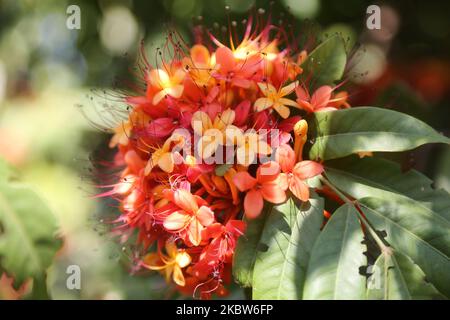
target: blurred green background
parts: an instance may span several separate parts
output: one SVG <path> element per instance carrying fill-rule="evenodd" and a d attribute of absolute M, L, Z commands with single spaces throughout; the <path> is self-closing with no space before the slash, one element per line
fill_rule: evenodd
<path fill-rule="evenodd" d="M 88 112 L 103 103 L 115 103 L 100 95 L 92 94 L 91 88 L 113 88 L 117 79 L 129 78 L 128 73 L 135 63 L 140 42 L 143 38 L 150 62 L 157 47 L 163 43 L 166 29 L 173 24 L 188 42 L 192 41 L 191 27 L 200 23 L 217 30 L 227 23 L 227 12 L 236 22 L 248 17 L 248 10 L 264 9 L 271 12 L 274 21 L 293 23 L 300 33 L 322 37 L 335 32 L 342 33 L 352 48 L 346 87 L 350 90 L 352 105 L 374 105 L 390 107 L 418 117 L 445 134 L 449 135 L 450 93 L 450 3 L 442 1 L 362 1 L 288 0 L 272 1 L 239 0 L 67 1 L 0 0 L 0 157 L 14 167 L 21 180 L 31 186 L 48 204 L 57 220 L 64 242 L 48 272 L 47 284 L 50 297 L 56 299 L 135 299 L 174 298 L 174 294 L 157 275 L 130 275 L 132 253 L 118 244 L 105 231 L 102 218 L 114 213 L 114 207 L 90 198 L 96 191 L 91 180 L 91 154 L 107 157 L 107 135 L 92 126 L 76 106 L 80 105 Z M 415 167 L 435 180 L 435 186 L 450 190 L 450 152 L 437 145 L 420 149 L 398 158 L 406 167 Z M 369 31 L 366 27 L 366 8 L 371 4 L 379 4 L 382 10 L 382 29 Z M 72 264 L 80 265 L 82 272 L 82 290 L 67 290 L 66 285 L 66 267 Z M 77 4 L 81 10 L 81 30 L 66 29 L 67 6 Z M 0 281 L 0 297 L 12 298 L 7 283 Z M 235 289 L 232 298 L 243 298 L 243 291 Z"/>

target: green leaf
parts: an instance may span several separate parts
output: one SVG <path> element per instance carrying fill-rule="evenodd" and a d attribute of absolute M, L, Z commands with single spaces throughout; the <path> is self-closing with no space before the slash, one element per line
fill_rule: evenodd
<path fill-rule="evenodd" d="M 309 135 L 314 141 L 309 153 L 310 159 L 320 159 L 325 160 L 343 157 L 360 152 L 382 151 L 389 152 L 395 152 L 409 150 L 427 143 L 450 143 L 450 139 L 441 135 L 425 123 L 411 116 L 390 110 L 373 107 L 359 107 L 342 110 L 318 112 L 313 114 L 311 129 Z"/>
<path fill-rule="evenodd" d="M 395 199 L 395 201 L 389 198 L 383 199 L 368 197 L 360 200 L 360 205 L 363 212 L 372 225 L 378 230 L 384 230 L 387 234 L 386 239 L 388 243 L 398 251 L 409 256 L 424 272 L 431 283 L 441 292 L 450 297 L 450 252 L 450 222 L 441 216 L 425 210 L 417 206 L 412 201 Z"/>
<path fill-rule="evenodd" d="M 338 35 L 334 35 L 316 47 L 308 56 L 306 60 L 302 65 L 304 77 L 311 77 L 310 82 L 314 88 L 311 89 L 317 88 L 323 85 L 331 85 L 336 81 L 341 79 L 344 73 L 347 56 L 346 58 L 345 44 L 343 38 Z"/>
<path fill-rule="evenodd" d="M 55 218 L 43 200 L 31 189 L 25 185 L 17 183 L 0 182 L 0 262 L 2 267 L 20 283 L 30 277 L 41 279 L 44 275 L 60 245 L 60 241 L 54 237 L 58 229 Z"/>
<path fill-rule="evenodd" d="M 266 207 L 258 218 L 250 220 L 246 219 L 247 227 L 245 234 L 238 239 L 238 241 L 233 259 L 233 273 L 234 277 L 238 282 L 241 285 L 245 287 L 251 287 L 253 278 L 253 270 L 262 234 L 267 217 L 267 212 L 271 210 L 272 205 L 266 204 Z"/>
<path fill-rule="evenodd" d="M 365 277 L 359 273 L 359 268 L 363 266 L 367 265 L 367 259 L 363 253 L 367 248 L 362 244 L 363 238 L 363 234 L 358 217 L 358 213 L 353 205 L 345 204 L 335 211 L 320 234 L 313 248 L 308 266 L 303 294 L 303 299 L 319 300 L 341 299 L 359 300 L 365 298 L 365 285 L 366 281 Z"/>
<path fill-rule="evenodd" d="M 445 190 L 436 190 L 431 187 L 432 181 L 424 175 L 417 171 L 411 170 L 402 174 L 400 166 L 396 163 L 385 159 L 372 157 L 360 159 L 356 157 L 350 157 L 350 158 L 331 161 L 326 163 L 325 169 L 327 178 L 340 190 L 357 199 L 370 196 L 375 197 L 389 199 L 393 201 L 412 201 L 413 205 L 424 210 L 441 216 L 450 222 L 450 196 Z"/>
<path fill-rule="evenodd" d="M 290 198 L 285 203 L 274 206 L 268 216 L 261 238 L 260 245 L 256 257 L 253 274 L 253 299 L 301 299 L 306 270 L 312 248 L 319 233 L 323 219 L 323 200 L 313 193 L 309 202 L 302 203 Z"/>
<path fill-rule="evenodd" d="M 426 281 L 426 277 L 422 270 L 407 256 L 395 251 L 390 254 L 385 253 L 380 255 L 372 269 L 371 281 L 367 290 L 367 298 L 374 300 L 415 300 L 438 299 L 444 298 L 436 289 L 434 286 Z"/>

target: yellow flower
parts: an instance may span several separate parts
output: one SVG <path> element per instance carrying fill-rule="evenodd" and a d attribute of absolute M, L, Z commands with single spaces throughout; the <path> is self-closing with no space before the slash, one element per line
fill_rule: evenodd
<path fill-rule="evenodd" d="M 184 87 L 182 83 L 185 76 L 185 72 L 181 69 L 176 69 L 173 73 L 169 75 L 165 70 L 159 69 L 154 69 L 150 71 L 149 78 L 150 84 L 159 90 L 154 96 L 152 101 L 153 105 L 157 105 L 162 99 L 168 95 L 172 96 L 174 98 L 178 98 L 182 95 Z"/>
<path fill-rule="evenodd" d="M 254 162 L 257 154 L 269 155 L 272 151 L 271 147 L 263 140 L 265 136 L 257 134 L 255 130 L 251 130 L 240 136 L 237 140 L 237 148 L 236 152 L 238 164 L 248 166 Z"/>
<path fill-rule="evenodd" d="M 155 166 L 158 166 L 162 170 L 170 174 L 173 171 L 175 162 L 174 157 L 172 150 L 173 146 L 185 143 L 185 137 L 182 135 L 174 132 L 165 142 L 161 148 L 157 148 L 152 154 L 150 158 L 147 163 L 144 173 L 146 176 L 150 173 Z"/>
<path fill-rule="evenodd" d="M 234 144 L 236 139 L 232 137 L 240 136 L 240 129 L 232 125 L 235 118 L 235 111 L 228 109 L 215 117 L 214 121 L 212 121 L 208 114 L 202 111 L 198 111 L 194 113 L 191 122 L 192 127 L 195 133 L 201 136 L 197 146 L 198 152 L 202 158 L 208 158 L 212 156 L 221 145 L 225 145 Z"/>
<path fill-rule="evenodd" d="M 109 146 L 111 148 L 113 148 L 120 144 L 121 145 L 128 145 L 129 139 L 129 137 L 133 128 L 133 124 L 129 119 L 128 121 L 120 123 L 114 130 L 114 134 L 110 141 Z"/>
<path fill-rule="evenodd" d="M 258 83 L 259 88 L 265 97 L 260 98 L 255 101 L 254 106 L 255 111 L 259 112 L 271 107 L 280 114 L 281 117 L 285 119 L 289 117 L 290 111 L 287 106 L 292 106 L 298 108 L 298 104 L 293 100 L 285 98 L 284 97 L 292 93 L 298 85 L 298 81 L 296 81 L 284 87 L 283 87 L 278 90 L 272 85 L 268 83 Z"/>
<path fill-rule="evenodd" d="M 151 253 L 145 256 L 143 261 L 145 267 L 151 270 L 155 270 L 159 271 L 164 275 L 167 282 L 172 278 L 175 283 L 180 286 L 185 286 L 185 279 L 183 274 L 182 269 L 188 266 L 191 262 L 191 258 L 189 254 L 183 249 L 178 249 L 175 244 L 175 243 L 171 241 L 167 241 L 165 247 L 166 255 L 160 251 L 157 253 Z"/>

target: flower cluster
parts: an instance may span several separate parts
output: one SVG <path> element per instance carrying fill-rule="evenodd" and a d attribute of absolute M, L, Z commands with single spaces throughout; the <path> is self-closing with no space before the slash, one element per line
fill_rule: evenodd
<path fill-rule="evenodd" d="M 125 101 L 132 107 L 127 120 L 116 128 L 109 147 L 117 148 L 115 164 L 122 167 L 121 179 L 107 195 L 113 195 L 120 203 L 121 213 L 116 230 L 125 235 L 137 230 L 138 240 L 146 252 L 141 258 L 140 265 L 151 270 L 158 270 L 182 292 L 208 299 L 213 294 L 226 295 L 225 284 L 230 281 L 230 269 L 238 238 L 244 235 L 246 226 L 242 218 L 253 219 L 259 216 L 263 209 L 264 201 L 275 204 L 283 203 L 290 194 L 302 201 L 308 201 L 310 191 L 306 180 L 320 174 L 324 169 L 320 163 L 303 159 L 303 148 L 307 140 L 308 124 L 301 116 L 307 113 L 348 107 L 346 92 L 335 93 L 336 88 L 322 86 L 313 92 L 309 91 L 301 66 L 307 57 L 306 51 L 294 52 L 281 41 L 281 33 L 271 32 L 277 28 L 268 24 L 257 32 L 252 30 L 252 23 L 250 19 L 241 43 L 235 47 L 232 36 L 228 47 L 211 35 L 209 43 L 198 43 L 188 49 L 170 33 L 168 39 L 172 53 L 170 59 L 164 59 L 159 54 L 157 66 L 152 66 L 144 59 L 145 90 L 142 95 L 128 96 Z"/>

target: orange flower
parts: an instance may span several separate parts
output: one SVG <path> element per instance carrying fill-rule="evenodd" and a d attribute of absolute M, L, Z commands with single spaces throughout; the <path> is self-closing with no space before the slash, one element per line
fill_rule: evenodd
<path fill-rule="evenodd" d="M 287 106 L 292 106 L 298 108 L 298 104 L 294 101 L 290 99 L 284 98 L 286 96 L 292 93 L 298 85 L 298 80 L 288 85 L 277 90 L 272 84 L 268 83 L 258 83 L 259 88 L 265 97 L 260 98 L 255 101 L 254 105 L 255 111 L 259 112 L 271 107 L 272 108 L 279 113 L 280 116 L 285 119 L 289 117 L 290 111 Z"/>
<path fill-rule="evenodd" d="M 244 201 L 244 209 L 246 216 L 250 219 L 258 217 L 263 209 L 264 200 L 276 204 L 284 202 L 286 199 L 285 189 L 281 188 L 279 183 L 280 167 L 278 163 L 271 161 L 260 165 L 257 171 L 256 179 L 250 175 L 247 171 L 238 172 L 234 175 L 233 180 L 238 189 L 243 192 L 247 192 Z"/>
<path fill-rule="evenodd" d="M 296 164 L 296 155 L 290 146 L 286 145 L 281 145 L 276 152 L 276 158 L 283 172 L 280 176 L 279 180 L 282 188 L 288 188 L 294 195 L 296 197 L 302 201 L 309 201 L 309 187 L 305 182 L 305 180 L 316 176 L 323 172 L 323 166 L 317 162 L 311 161 L 301 161 Z"/>
<path fill-rule="evenodd" d="M 195 82 L 196 86 L 201 87 L 207 86 L 214 83 L 214 78 L 210 75 L 217 69 L 215 61 L 215 58 L 212 58 L 209 51 L 205 46 L 199 44 L 195 44 L 190 50 L 190 57 L 183 58 L 183 64 L 191 79 Z"/>
<path fill-rule="evenodd" d="M 199 245 L 202 239 L 202 230 L 207 226 L 214 222 L 214 213 L 210 208 L 206 206 L 206 201 L 199 197 L 193 195 L 188 191 L 183 189 L 179 189 L 172 192 L 168 192 L 168 198 L 181 209 L 175 211 L 166 217 L 163 223 L 166 230 L 173 232 L 178 232 L 185 241 L 188 240 L 192 245 L 197 246 Z"/>
<path fill-rule="evenodd" d="M 151 270 L 155 270 L 159 271 L 164 274 L 167 282 L 172 278 L 175 283 L 180 286 L 185 286 L 185 279 L 183 274 L 182 269 L 188 266 L 191 262 L 191 258 L 189 254 L 183 249 L 178 249 L 175 243 L 171 241 L 166 241 L 165 247 L 166 255 L 159 250 L 158 249 L 158 253 L 151 253 L 145 256 L 143 260 L 143 266 Z"/>

